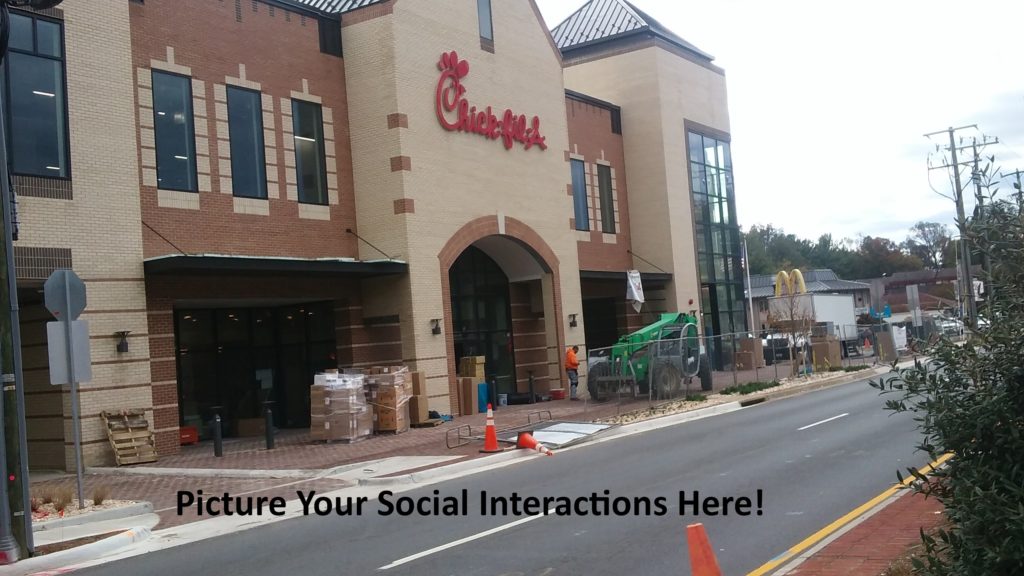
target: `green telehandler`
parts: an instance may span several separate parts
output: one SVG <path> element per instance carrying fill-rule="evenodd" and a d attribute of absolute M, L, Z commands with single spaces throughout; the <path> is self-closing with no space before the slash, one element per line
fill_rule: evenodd
<path fill-rule="evenodd" d="M 663 313 L 657 321 L 628 335 L 622 336 L 614 346 L 588 357 L 588 392 L 595 401 L 605 401 L 624 387 L 630 388 L 634 396 L 647 395 L 652 398 L 665 399 L 677 396 L 696 376 L 700 379 L 702 390 L 711 390 L 711 371 L 699 334 L 697 321 L 694 315 L 683 313 Z"/>

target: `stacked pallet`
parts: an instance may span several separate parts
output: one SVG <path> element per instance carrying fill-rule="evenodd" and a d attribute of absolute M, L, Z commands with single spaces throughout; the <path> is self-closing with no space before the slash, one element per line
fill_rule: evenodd
<path fill-rule="evenodd" d="M 155 444 L 155 435 L 151 428 L 143 410 L 123 410 L 117 413 L 100 412 L 107 430 L 108 438 L 114 453 L 117 466 L 140 463 L 153 462 L 157 460 Z"/>
<path fill-rule="evenodd" d="M 373 431 L 373 413 L 366 399 L 364 376 L 360 374 L 339 374 L 336 370 L 314 376 L 314 383 L 310 390 L 311 406 L 311 439 L 315 441 L 324 441 L 355 442 L 370 436 Z"/>
<path fill-rule="evenodd" d="M 378 432 L 399 434 L 408 431 L 410 424 L 409 404 L 413 394 L 413 386 L 412 377 L 407 367 L 403 366 L 377 366 L 369 369 L 365 377 L 368 386 L 370 402 L 373 408 L 374 431 Z"/>

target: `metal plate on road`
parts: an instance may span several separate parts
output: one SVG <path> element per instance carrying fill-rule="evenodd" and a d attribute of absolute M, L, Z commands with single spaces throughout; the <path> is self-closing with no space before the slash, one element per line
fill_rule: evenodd
<path fill-rule="evenodd" d="M 84 283 L 73 270 L 64 269 L 53 272 L 44 284 L 44 304 L 54 317 L 60 320 L 76 320 L 86 306 L 86 288 Z"/>

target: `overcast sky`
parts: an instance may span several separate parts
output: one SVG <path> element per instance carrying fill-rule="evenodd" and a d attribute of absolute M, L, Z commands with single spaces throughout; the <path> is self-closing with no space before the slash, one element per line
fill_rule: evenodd
<path fill-rule="evenodd" d="M 926 139 L 924 133 L 977 123 L 978 129 L 957 132 L 967 142 L 985 135 L 1002 141 L 983 150 L 1004 173 L 1024 168 L 1024 0 L 867 0 L 843 3 L 808 0 L 632 0 L 633 4 L 715 58 L 727 77 L 738 216 L 742 227 L 767 223 L 809 239 L 829 232 L 837 239 L 869 235 L 903 241 L 911 224 L 923 219 L 953 225 L 954 204 L 929 188 L 927 162 L 938 143 L 949 143 L 945 134 Z M 551 29 L 584 4 L 586 0 L 536 0 Z M 950 194 L 950 171 L 931 171 L 931 186 Z"/>

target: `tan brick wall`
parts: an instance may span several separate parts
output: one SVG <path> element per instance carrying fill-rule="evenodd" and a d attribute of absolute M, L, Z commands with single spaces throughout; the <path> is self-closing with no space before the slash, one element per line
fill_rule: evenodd
<path fill-rule="evenodd" d="M 558 301 L 564 304 L 550 324 L 550 373 L 557 378 L 560 340 L 583 340 L 582 324 L 567 334 L 565 314 L 580 311 L 576 238 L 565 222 L 572 212 L 571 198 L 565 194 L 570 172 L 563 152 L 569 148 L 560 60 L 547 38 L 544 26 L 528 2 L 493 2 L 494 54 L 481 49 L 475 4 L 453 0 L 436 2 L 395 2 L 391 14 L 343 27 L 352 147 L 362 152 L 353 161 L 360 234 L 389 254 L 406 259 L 411 267 L 407 285 L 398 294 L 384 293 L 387 304 L 412 329 L 403 331 L 403 355 L 432 379 L 450 378 L 448 325 L 444 338 L 430 333 L 430 319 L 445 318 L 447 274 L 439 267 L 438 255 L 462 227 L 488 216 L 495 225 L 495 234 L 512 218 L 536 233 L 558 258 Z M 435 114 L 435 92 L 440 72 L 437 66 L 442 53 L 454 50 L 469 63 L 470 72 L 463 80 L 469 104 L 481 107 L 492 106 L 499 117 L 507 107 L 530 118 L 539 115 L 548 148 L 524 150 L 519 143 L 507 151 L 500 142 L 476 134 L 448 132 L 441 127 Z M 415 212 L 395 214 L 394 201 L 404 198 L 415 199 Z M 391 171 L 390 157 L 410 157 L 412 171 Z M 392 114 L 405 114 L 409 127 L 387 128 Z M 359 251 L 362 258 L 377 256 L 364 244 Z"/>
<path fill-rule="evenodd" d="M 691 211 L 691 202 L 684 121 L 693 121 L 727 133 L 729 128 L 725 78 L 721 72 L 699 65 L 657 45 L 639 44 L 603 58 L 567 62 L 564 75 L 567 88 L 619 105 L 622 110 L 623 139 L 629 194 L 628 202 L 632 248 L 638 254 L 674 274 L 663 304 L 670 310 L 688 311 L 691 298 L 695 309 L 700 301 Z M 638 260 L 634 265 L 641 270 L 656 271 Z"/>
<path fill-rule="evenodd" d="M 86 466 L 109 462 L 112 458 L 98 415 L 101 410 L 152 407 L 145 314 L 136 139 L 128 4 L 117 0 L 67 0 L 61 6 L 65 16 L 67 94 L 74 200 L 23 198 L 18 202 L 22 233 L 16 246 L 71 248 L 74 270 L 87 284 L 88 306 L 81 319 L 89 321 L 94 379 L 81 386 L 82 439 Z M 37 304 L 24 308 L 26 400 L 30 445 L 29 463 L 33 468 L 72 468 L 74 464 L 69 387 L 51 387 L 46 367 L 45 324 L 50 316 Z M 118 330 L 132 330 L 130 353 L 117 354 L 112 333 Z"/>

